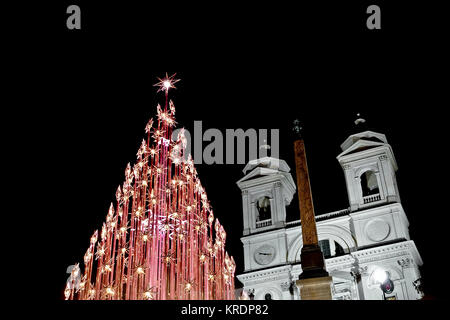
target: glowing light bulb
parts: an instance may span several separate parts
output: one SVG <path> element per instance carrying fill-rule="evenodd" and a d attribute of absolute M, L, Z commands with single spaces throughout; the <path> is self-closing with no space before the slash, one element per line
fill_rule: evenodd
<path fill-rule="evenodd" d="M 107 287 L 106 290 L 106 294 L 109 295 L 114 295 L 114 293 L 115 293 L 113 288 L 111 287 Z"/>
<path fill-rule="evenodd" d="M 373 279 L 378 283 L 383 283 L 387 280 L 388 276 L 387 272 L 384 270 L 380 268 L 377 268 L 372 274 Z"/>
<path fill-rule="evenodd" d="M 87 253 L 84 258 L 84 261 L 86 265 L 89 263 L 92 257 L 92 254 L 91 253 Z"/>
<path fill-rule="evenodd" d="M 150 300 L 154 299 L 153 298 L 153 293 L 151 291 L 148 291 L 144 292 L 144 298 Z"/>
<path fill-rule="evenodd" d="M 175 77 L 176 73 L 169 77 L 167 73 L 166 72 L 166 76 L 163 79 L 159 78 L 158 77 L 159 82 L 154 85 L 155 86 L 159 87 L 158 92 L 161 91 L 165 91 L 166 93 L 171 89 L 173 88 L 176 89 L 175 85 L 173 85 L 181 80 L 175 79 Z"/>
<path fill-rule="evenodd" d="M 141 212 L 141 208 L 140 205 L 135 213 L 135 214 L 136 217 L 140 217 L 141 213 L 140 210 Z"/>
<path fill-rule="evenodd" d="M 164 87 L 167 89 L 171 88 L 171 82 L 167 80 L 165 81 L 164 82 Z"/>
<path fill-rule="evenodd" d="M 211 211 L 208 217 L 208 221 L 210 225 L 213 223 L 214 217 L 213 213 Z"/>
<path fill-rule="evenodd" d="M 68 288 L 67 287 L 64 291 L 65 299 L 68 300 L 71 294 L 71 290 Z"/>

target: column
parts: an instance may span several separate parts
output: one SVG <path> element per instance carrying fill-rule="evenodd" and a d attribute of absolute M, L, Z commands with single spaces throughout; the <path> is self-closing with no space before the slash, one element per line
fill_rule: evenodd
<path fill-rule="evenodd" d="M 243 190 L 242 193 L 243 213 L 243 229 L 244 227 L 243 234 L 244 236 L 250 234 L 250 227 L 251 229 L 250 219 L 251 213 L 249 209 L 250 209 L 250 204 L 249 199 L 248 190 Z"/>

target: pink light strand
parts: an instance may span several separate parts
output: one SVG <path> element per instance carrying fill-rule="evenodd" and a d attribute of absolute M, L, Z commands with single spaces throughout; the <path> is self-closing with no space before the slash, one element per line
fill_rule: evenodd
<path fill-rule="evenodd" d="M 127 167 L 124 185 L 119 189 L 115 210 L 109 212 L 99 239 L 91 243 L 85 257 L 85 265 L 82 277 L 82 286 L 76 289 L 74 279 L 67 285 L 64 295 L 67 300 L 98 300 L 185 299 L 234 299 L 234 281 L 235 265 L 233 257 L 229 258 L 225 251 L 225 234 L 222 238 L 220 223 L 207 220 L 211 211 L 207 198 L 202 199 L 202 191 L 194 186 L 200 181 L 193 166 L 185 160 L 175 164 L 171 156 L 175 152 L 174 145 L 178 146 L 179 159 L 185 159 L 185 150 L 180 140 L 171 141 L 174 120 L 174 108 L 169 108 L 168 88 L 165 92 L 165 102 L 163 111 L 158 109 L 157 129 L 149 130 L 144 144 L 138 155 L 138 163 L 133 167 Z M 171 81 L 178 82 L 172 77 L 165 77 Z M 155 154 L 150 153 L 149 149 L 155 149 Z M 176 212 L 178 217 L 170 218 Z M 188 173 L 191 179 L 185 178 Z M 199 258 L 204 255 L 203 261 Z"/>

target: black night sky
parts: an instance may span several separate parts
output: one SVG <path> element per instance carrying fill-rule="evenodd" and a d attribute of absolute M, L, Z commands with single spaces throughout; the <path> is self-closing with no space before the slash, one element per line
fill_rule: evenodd
<path fill-rule="evenodd" d="M 171 95 L 177 108 L 176 119 L 179 125 L 191 129 L 195 120 L 203 120 L 203 129 L 278 128 L 281 133 L 280 157 L 288 162 L 295 176 L 291 131 L 291 121 L 298 117 L 304 122 L 306 147 L 316 214 L 348 208 L 344 175 L 336 159 L 342 142 L 354 132 L 355 113 L 362 112 L 371 129 L 385 134 L 393 149 L 399 168 L 397 176 L 402 203 L 410 223 L 410 233 L 425 264 L 421 269 L 427 298 L 442 298 L 445 293 L 439 282 L 443 247 L 441 241 L 447 227 L 442 221 L 447 192 L 439 186 L 445 161 L 443 105 L 439 98 L 444 86 L 436 81 L 440 66 L 435 64 L 431 41 L 425 33 L 393 22 L 392 15 L 402 10 L 395 8 L 385 16 L 386 29 L 374 35 L 359 27 L 352 28 L 365 19 L 360 7 L 338 9 L 350 16 L 354 13 L 358 18 L 345 19 L 340 28 L 326 27 L 320 21 L 332 26 L 341 21 L 331 13 L 324 13 L 313 5 L 304 7 L 303 19 L 296 20 L 288 8 L 268 14 L 269 8 L 257 10 L 250 20 L 243 17 L 250 12 L 239 10 L 235 21 L 216 20 L 214 15 L 205 15 L 203 22 L 196 20 L 187 28 L 167 11 L 148 11 L 148 17 L 137 8 L 115 6 L 103 9 L 91 6 L 86 14 L 87 28 L 75 36 L 62 29 L 54 33 L 49 32 L 52 20 L 46 21 L 42 38 L 30 39 L 36 53 L 28 61 L 32 73 L 22 80 L 33 88 L 19 97 L 19 101 L 32 98 L 34 105 L 29 112 L 33 138 L 34 165 L 39 168 L 34 183 L 44 196 L 35 202 L 50 242 L 46 246 L 48 269 L 51 274 L 49 299 L 61 299 L 69 265 L 81 262 L 92 232 L 101 226 L 118 185 L 122 184 L 127 162 L 134 162 L 148 119 L 156 115 L 156 106 L 164 97 L 153 88 L 157 77 L 176 72 L 180 81 Z M 227 249 L 238 264 L 237 274 L 243 271 L 241 192 L 235 183 L 243 176 L 243 165 L 196 165 L 199 175 L 215 213 L 227 231 Z M 117 26 L 105 27 L 105 15 L 118 19 L 120 8 L 124 17 Z M 298 201 L 295 197 L 288 211 L 295 216 Z M 212 26 L 208 34 L 206 24 Z"/>

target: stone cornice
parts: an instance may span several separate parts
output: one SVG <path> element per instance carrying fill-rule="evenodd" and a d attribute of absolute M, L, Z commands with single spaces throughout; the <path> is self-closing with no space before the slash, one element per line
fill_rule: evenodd
<path fill-rule="evenodd" d="M 380 143 L 387 144 L 388 142 L 386 137 L 385 134 L 380 133 L 372 131 L 373 130 L 366 130 L 366 131 L 353 134 L 348 137 L 347 138 L 340 146 L 343 152 L 349 148 L 357 142 L 365 138 L 375 137 L 376 138 L 380 140 Z"/>
<path fill-rule="evenodd" d="M 241 282 L 246 284 L 247 286 L 257 284 L 263 282 L 278 280 L 286 280 L 289 276 L 290 272 L 292 269 L 292 265 L 288 265 L 284 266 L 278 267 L 262 270 L 249 272 L 241 275 L 237 275 L 237 277 Z"/>
<path fill-rule="evenodd" d="M 270 239 L 274 239 L 282 237 L 284 237 L 286 230 L 285 228 L 278 228 L 280 229 L 275 229 L 259 233 L 251 234 L 241 238 L 241 243 L 246 244 L 252 243 L 252 240 L 255 240 L 255 242 L 259 242 L 257 241 L 261 239 L 267 240 Z"/>
<path fill-rule="evenodd" d="M 338 268 L 351 267 L 356 258 L 359 264 L 361 265 L 375 261 L 384 260 L 408 255 L 412 255 L 413 259 L 419 266 L 423 263 L 421 258 L 414 243 L 415 242 L 411 240 L 387 245 L 384 245 L 372 248 L 360 250 L 346 255 L 327 259 L 326 262 L 327 269 L 334 269 Z"/>
<path fill-rule="evenodd" d="M 384 150 L 391 161 L 395 171 L 398 169 L 397 163 L 391 147 L 389 144 L 382 144 L 384 145 L 375 146 L 369 149 L 357 151 L 356 152 L 347 154 L 350 150 L 347 150 L 338 155 L 337 158 L 341 165 L 341 167 L 350 163 L 350 162 L 354 162 L 365 159 L 369 157 L 382 155 Z"/>
<path fill-rule="evenodd" d="M 352 255 L 358 259 L 360 263 L 366 263 L 371 262 L 375 260 L 386 259 L 403 255 L 412 254 L 413 258 L 419 266 L 423 264 L 422 260 L 419 254 L 415 245 L 414 241 L 408 240 L 397 243 L 361 250 L 352 253 Z"/>

